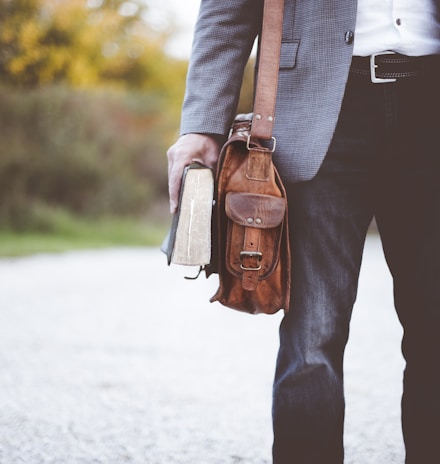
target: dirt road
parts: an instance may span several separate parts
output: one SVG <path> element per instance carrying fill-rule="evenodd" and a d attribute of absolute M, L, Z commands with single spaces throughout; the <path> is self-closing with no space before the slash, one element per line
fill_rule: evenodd
<path fill-rule="evenodd" d="M 277 329 L 281 316 L 248 316 L 208 303 L 217 283 L 202 278 L 194 282 L 184 280 L 182 275 L 193 271 L 177 267 L 166 269 L 164 256 L 156 249 L 116 249 L 101 251 L 89 251 L 0 260 L 0 464 L 237 464 L 269 464 L 271 451 L 271 387 L 277 344 Z M 346 464 L 403 464 L 404 456 L 399 415 L 403 361 L 399 352 L 401 332 L 392 307 L 391 285 L 378 240 L 373 237 L 368 240 L 346 360 Z"/>

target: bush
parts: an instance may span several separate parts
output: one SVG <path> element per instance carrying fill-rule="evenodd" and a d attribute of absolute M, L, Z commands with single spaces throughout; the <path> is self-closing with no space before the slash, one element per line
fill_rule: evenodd
<path fill-rule="evenodd" d="M 166 196 L 167 176 L 165 150 L 171 140 L 170 133 L 174 122 L 164 118 L 161 98 L 150 94 L 126 94 L 107 91 L 81 91 L 58 87 L 47 87 L 26 92 L 12 91 L 8 89 L 0 89 L 0 205 L 0 224 L 5 228 L 19 229 L 37 227 L 38 222 L 32 221 L 35 211 L 41 211 L 41 204 L 56 208 L 63 208 L 72 213 L 86 217 L 117 215 L 128 216 L 144 216 L 152 210 L 154 204 Z"/>

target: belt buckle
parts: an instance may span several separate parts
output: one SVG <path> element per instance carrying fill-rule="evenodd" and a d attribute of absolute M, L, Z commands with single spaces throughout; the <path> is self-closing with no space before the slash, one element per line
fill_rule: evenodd
<path fill-rule="evenodd" d="M 376 63 L 376 57 L 378 56 L 390 54 L 396 54 L 395 52 L 391 51 L 383 51 L 385 52 L 375 53 L 370 56 L 370 74 L 372 83 L 387 83 L 396 82 L 397 79 L 393 78 L 389 79 L 384 78 L 380 78 L 376 76 L 376 69 L 378 66 Z"/>

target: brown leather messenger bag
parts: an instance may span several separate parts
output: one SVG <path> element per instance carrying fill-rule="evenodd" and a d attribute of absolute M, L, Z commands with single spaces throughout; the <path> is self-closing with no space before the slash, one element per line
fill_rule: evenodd
<path fill-rule="evenodd" d="M 222 149 L 219 159 L 216 176 L 215 203 L 213 219 L 213 255 L 211 263 L 206 269 L 207 274 L 219 273 L 219 288 L 210 301 L 217 301 L 228 307 L 253 314 L 260 313 L 272 314 L 281 309 L 288 312 L 290 296 L 290 253 L 286 193 L 279 175 L 271 159 L 277 142 L 272 135 L 278 78 L 283 16 L 284 0 L 265 0 L 256 90 L 253 114 L 238 116 L 233 124 L 230 137 Z"/>

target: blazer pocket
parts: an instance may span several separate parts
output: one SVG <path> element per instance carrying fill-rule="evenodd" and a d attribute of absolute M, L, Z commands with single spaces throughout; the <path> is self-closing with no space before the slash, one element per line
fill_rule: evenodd
<path fill-rule="evenodd" d="M 295 67 L 297 54 L 300 42 L 299 40 L 296 41 L 282 42 L 281 46 L 280 59 L 280 69 L 291 69 Z"/>

